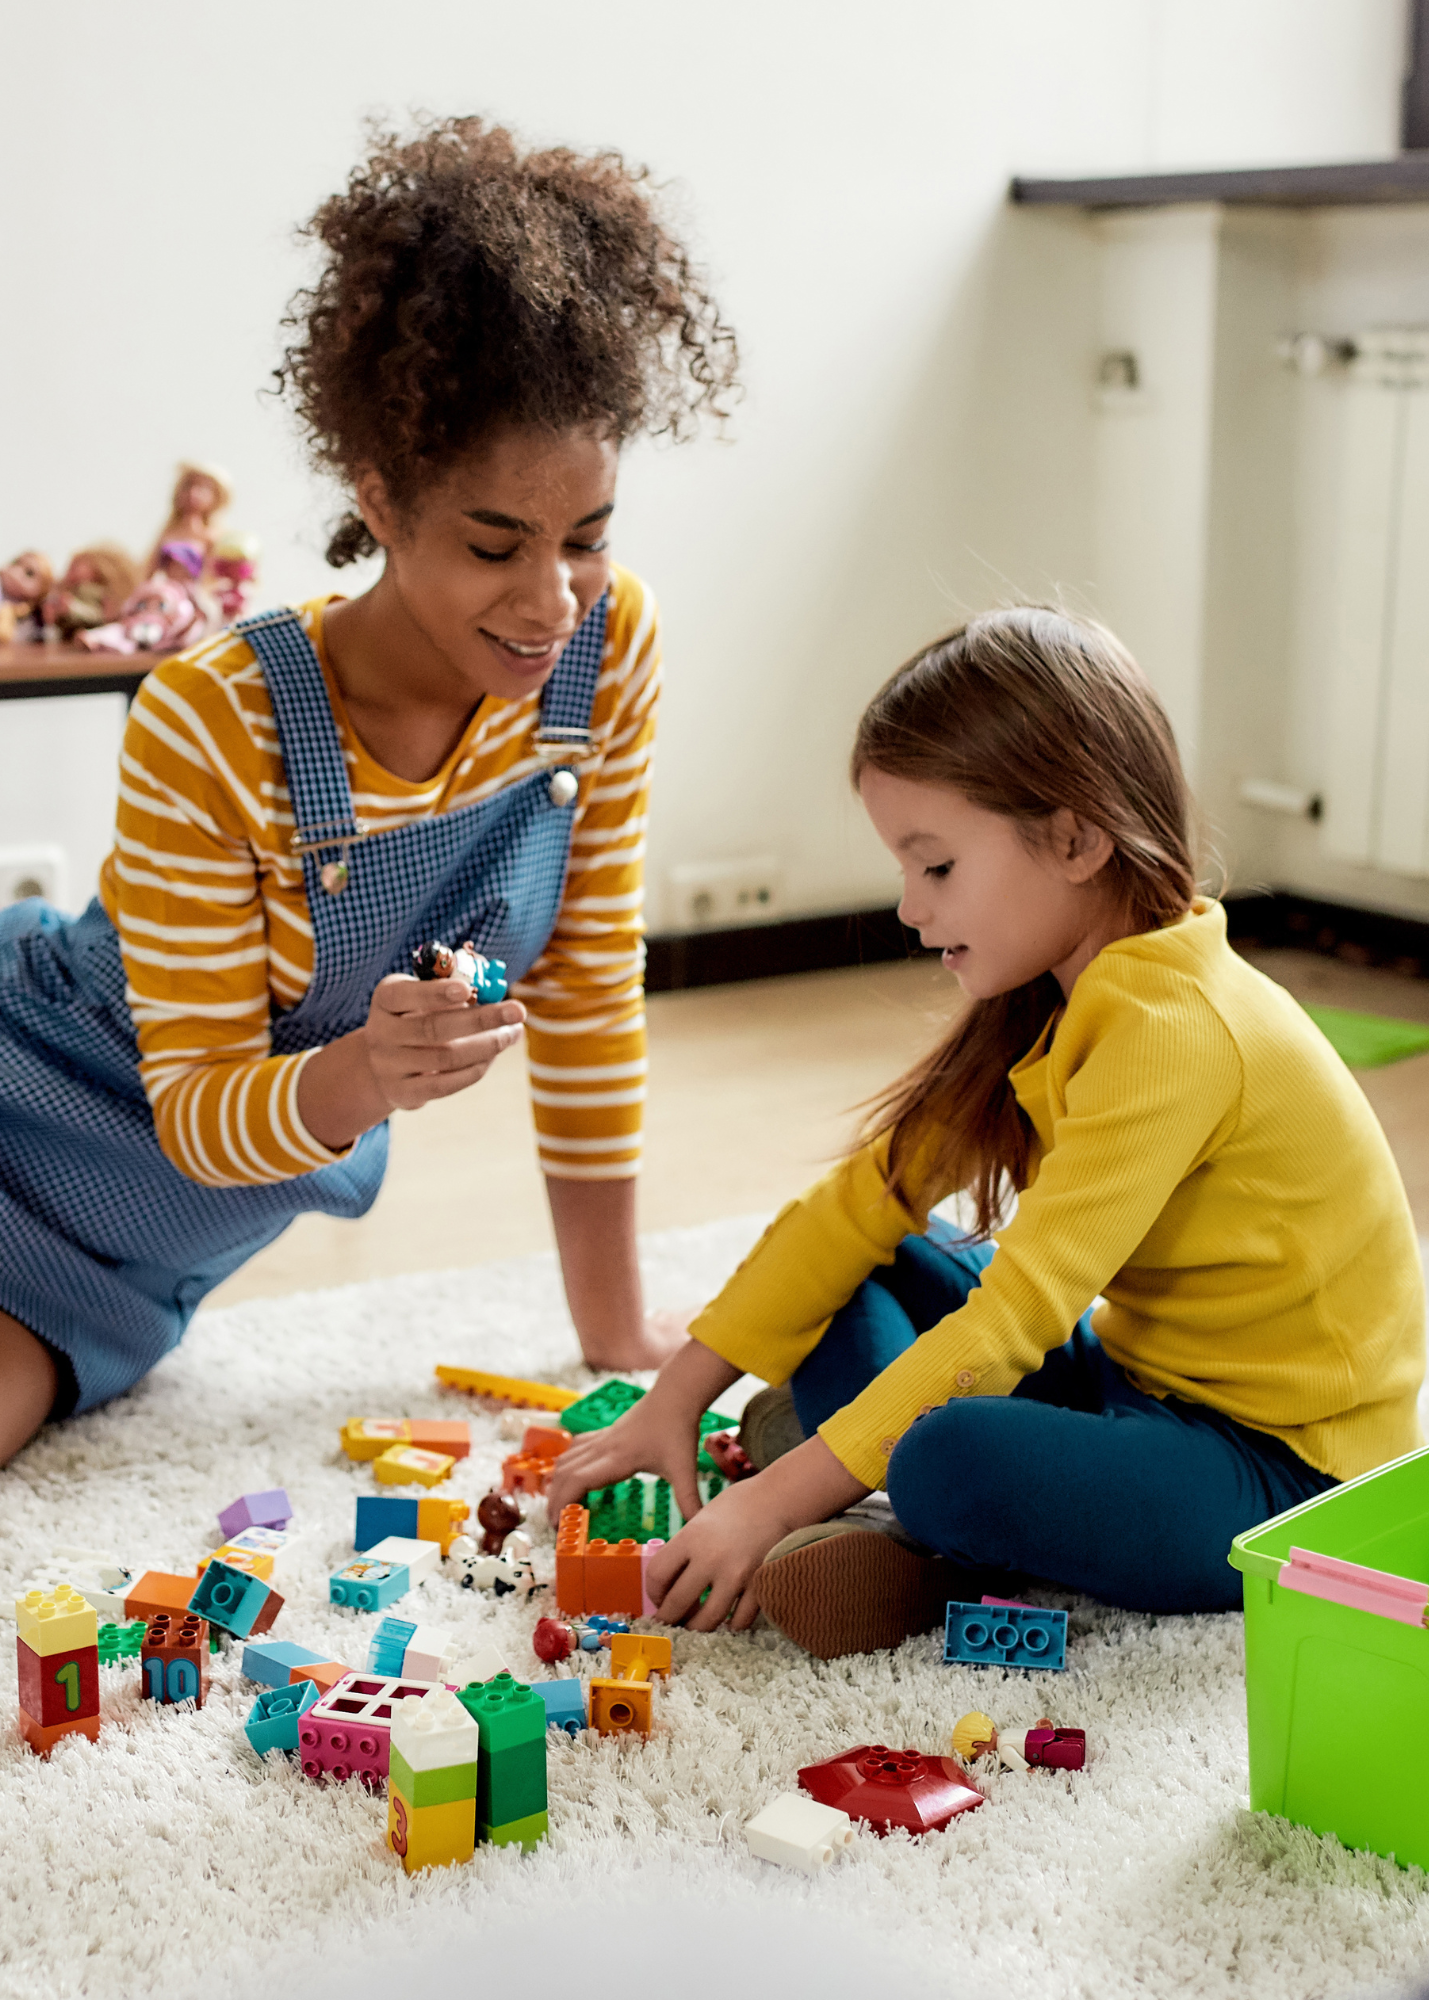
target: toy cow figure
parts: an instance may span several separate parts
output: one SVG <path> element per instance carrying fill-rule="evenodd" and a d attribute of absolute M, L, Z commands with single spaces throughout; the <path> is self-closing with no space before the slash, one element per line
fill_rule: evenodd
<path fill-rule="evenodd" d="M 492 1004 L 506 998 L 507 989 L 505 962 L 488 959 L 476 951 L 469 939 L 460 948 L 454 949 L 438 941 L 430 941 L 414 948 L 412 954 L 412 968 L 416 979 L 427 981 L 456 977 L 469 984 L 476 1000 L 482 1004 Z"/>
<path fill-rule="evenodd" d="M 509 1534 L 499 1554 L 484 1553 L 470 1536 L 460 1536 L 454 1539 L 448 1553 L 458 1572 L 457 1579 L 461 1588 L 491 1590 L 499 1598 L 515 1593 L 524 1601 L 549 1586 L 537 1583 L 530 1559 L 531 1543 L 525 1534 Z"/>

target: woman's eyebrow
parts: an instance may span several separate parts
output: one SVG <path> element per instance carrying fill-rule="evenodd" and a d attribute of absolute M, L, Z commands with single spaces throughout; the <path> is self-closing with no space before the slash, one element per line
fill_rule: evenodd
<path fill-rule="evenodd" d="M 506 531 L 534 535 L 540 532 L 538 527 L 521 519 L 492 510 L 477 508 L 463 511 L 465 516 L 479 524 Z M 592 525 L 608 517 L 613 511 L 614 502 L 610 502 L 573 523 L 573 530 Z"/>

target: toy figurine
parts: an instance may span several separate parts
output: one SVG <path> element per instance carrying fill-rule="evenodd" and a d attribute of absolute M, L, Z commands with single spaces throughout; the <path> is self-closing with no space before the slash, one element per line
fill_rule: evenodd
<path fill-rule="evenodd" d="M 505 962 L 487 959 L 476 951 L 470 939 L 455 950 L 436 940 L 412 949 L 413 975 L 420 980 L 430 981 L 452 977 L 463 979 L 472 987 L 474 998 L 482 1004 L 492 1004 L 505 998 L 507 991 Z"/>
<path fill-rule="evenodd" d="M 609 1645 L 612 1635 L 629 1633 L 629 1621 L 594 1615 L 578 1622 L 543 1617 L 538 1621 L 533 1634 L 533 1649 L 539 1659 L 548 1664 L 555 1665 L 578 1649 L 594 1653 Z"/>
<path fill-rule="evenodd" d="M 213 466 L 185 462 L 178 465 L 176 482 L 171 496 L 169 516 L 157 539 L 147 565 L 147 572 L 152 575 L 158 567 L 163 543 L 176 540 L 194 542 L 201 547 L 205 571 L 216 539 L 216 520 L 232 497 L 227 474 Z"/>
<path fill-rule="evenodd" d="M 1082 1769 L 1085 1763 L 1085 1732 L 1080 1729 L 1056 1729 L 1047 1718 L 1042 1718 L 1033 1727 L 1018 1731 L 999 1731 L 987 1715 L 974 1711 L 959 1719 L 952 1732 L 952 1749 L 967 1763 L 987 1754 L 996 1754 L 1004 1769 L 1025 1771 L 1032 1767 Z"/>
<path fill-rule="evenodd" d="M 514 1533 L 507 1538 L 500 1554 L 484 1554 L 470 1536 L 456 1536 L 448 1551 L 448 1558 L 457 1568 L 459 1586 L 465 1589 L 490 1589 L 500 1598 L 516 1592 L 524 1601 L 547 1586 L 536 1582 L 530 1559 L 531 1542 L 524 1534 Z"/>
<path fill-rule="evenodd" d="M 214 545 L 209 564 L 209 574 L 214 583 L 219 611 L 225 623 L 231 623 L 243 615 L 247 605 L 248 587 L 256 579 L 258 558 L 261 546 L 257 537 L 250 533 L 228 533 Z"/>
<path fill-rule="evenodd" d="M 139 580 L 137 566 L 127 552 L 116 543 L 98 543 L 77 552 L 71 559 L 64 577 L 45 598 L 41 614 L 47 631 L 54 630 L 63 641 L 73 640 L 75 634 L 117 619 L 126 600 L 132 595 Z"/>
<path fill-rule="evenodd" d="M 166 576 L 152 576 L 138 587 L 123 607 L 118 621 L 78 634 L 77 644 L 89 651 L 130 655 L 142 651 L 172 651 L 203 636 L 204 621 L 190 593 Z"/>
<path fill-rule="evenodd" d="M 0 571 L 0 643 L 34 640 L 42 636 L 40 609 L 54 582 L 53 568 L 48 558 L 36 550 L 25 550 Z"/>
<path fill-rule="evenodd" d="M 758 1469 L 733 1432 L 725 1431 L 706 1435 L 701 1441 L 701 1448 L 713 1462 L 728 1483 L 734 1483 L 754 1475 Z"/>
<path fill-rule="evenodd" d="M 494 1490 L 484 1497 L 477 1507 L 477 1519 L 483 1530 L 482 1549 L 485 1554 L 494 1555 L 502 1554 L 503 1546 L 513 1531 L 520 1528 L 523 1518 L 519 1506 L 500 1491 Z"/>

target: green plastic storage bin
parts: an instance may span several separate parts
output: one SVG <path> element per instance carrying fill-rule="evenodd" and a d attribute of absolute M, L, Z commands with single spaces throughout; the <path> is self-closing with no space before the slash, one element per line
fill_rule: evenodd
<path fill-rule="evenodd" d="M 1429 1596 L 1429 1450 L 1421 1450 L 1336 1488 L 1236 1537 L 1228 1560 L 1243 1573 L 1251 1806 L 1339 1838 L 1344 1844 L 1429 1869 L 1429 1629 L 1424 1629 L 1422 1599 Z M 1377 1610 L 1306 1593 L 1283 1582 L 1294 1549 L 1328 1559 L 1325 1587 L 1374 1601 Z M 1352 1564 L 1383 1576 L 1336 1581 L 1335 1565 Z M 1297 1561 L 1291 1573 L 1320 1588 L 1314 1561 Z"/>

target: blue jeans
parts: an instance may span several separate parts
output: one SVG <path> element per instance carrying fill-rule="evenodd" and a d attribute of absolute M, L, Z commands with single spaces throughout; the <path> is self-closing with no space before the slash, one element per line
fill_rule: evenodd
<path fill-rule="evenodd" d="M 1241 1603 L 1241 1579 L 1226 1561 L 1234 1535 L 1335 1485 L 1279 1440 L 1248 1428 L 1205 1405 L 1138 1392 L 1102 1349 L 1085 1314 L 1068 1341 L 1005 1397 L 958 1397 L 914 1422 L 889 1459 L 886 1486 L 895 1515 L 913 1536 L 954 1561 L 1014 1583 L 1028 1574 L 1130 1610 L 1175 1612 L 1236 1609 Z M 935 1219 L 926 1237 L 907 1236 L 889 1266 L 862 1284 L 791 1379 L 795 1408 L 806 1435 L 852 1400 L 924 1331 L 963 1305 L 995 1252 L 992 1245 L 971 1242 Z"/>

